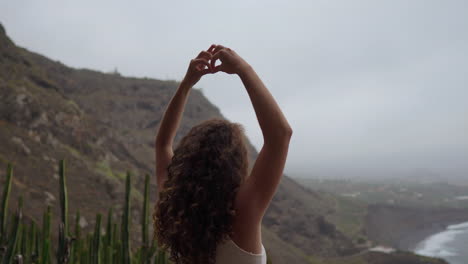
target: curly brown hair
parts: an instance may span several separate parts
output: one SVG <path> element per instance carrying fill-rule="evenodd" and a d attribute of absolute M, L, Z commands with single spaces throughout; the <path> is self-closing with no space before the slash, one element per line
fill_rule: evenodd
<path fill-rule="evenodd" d="M 211 119 L 195 126 L 181 140 L 168 167 L 168 177 L 161 192 L 153 214 L 154 226 L 154 233 L 159 245 L 170 252 L 170 259 L 178 264 L 211 264 L 215 263 L 217 245 L 227 239 L 232 233 L 232 221 L 235 214 L 234 205 L 234 200 L 240 185 L 247 174 L 248 166 L 248 157 L 242 125 L 219 119 Z"/>

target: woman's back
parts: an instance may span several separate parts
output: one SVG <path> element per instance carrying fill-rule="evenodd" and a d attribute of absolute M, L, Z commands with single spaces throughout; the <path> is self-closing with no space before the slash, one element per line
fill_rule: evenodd
<path fill-rule="evenodd" d="M 216 260 L 215 264 L 236 264 L 240 263 L 245 264 L 267 264 L 267 259 L 265 249 L 262 244 L 262 254 L 257 254 L 251 253 L 240 248 L 235 242 L 230 239 L 218 245 L 216 255 Z"/>
<path fill-rule="evenodd" d="M 276 102 L 252 67 L 232 50 L 219 45 L 213 45 L 206 51 L 201 51 L 196 58 L 191 60 L 187 73 L 169 104 L 161 122 L 155 143 L 156 163 L 156 172 L 159 196 L 154 216 L 155 234 L 160 245 L 170 250 L 171 259 L 178 264 L 200 263 L 217 264 L 239 263 L 248 264 L 266 264 L 266 253 L 262 243 L 261 229 L 262 219 L 273 197 L 282 177 L 288 151 L 292 130 Z M 190 90 L 203 75 L 220 71 L 239 76 L 252 102 L 263 136 L 264 141 L 253 166 L 249 172 L 247 147 L 241 126 L 225 120 L 209 120 L 195 126 L 181 139 L 175 150 L 172 145 L 181 120 L 183 111 Z M 214 66 L 217 59 L 221 61 L 220 65 Z"/>

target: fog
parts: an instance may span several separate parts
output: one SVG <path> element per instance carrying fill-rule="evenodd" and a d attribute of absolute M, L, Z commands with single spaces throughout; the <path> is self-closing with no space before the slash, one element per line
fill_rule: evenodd
<path fill-rule="evenodd" d="M 289 175 L 298 177 L 363 176 L 378 177 L 399 175 L 447 177 L 468 177 L 468 1 L 462 1 L 266 1 L 89 1 L 16 0 L 0 2 L 0 19 L 12 39 L 19 45 L 74 67 L 87 68 L 108 72 L 117 68 L 121 75 L 182 80 L 190 59 L 214 43 L 231 47 L 253 66 L 279 103 L 294 130 L 286 170 Z M 248 136 L 258 149 L 262 144 L 261 132 L 248 97 L 238 77 L 220 73 L 203 77 L 197 85 L 228 119 L 244 124 Z"/>

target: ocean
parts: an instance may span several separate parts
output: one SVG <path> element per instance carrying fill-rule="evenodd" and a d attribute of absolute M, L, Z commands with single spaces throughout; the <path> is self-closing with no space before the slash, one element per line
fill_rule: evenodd
<path fill-rule="evenodd" d="M 448 226 L 445 230 L 428 237 L 417 245 L 414 252 L 421 255 L 436 257 L 444 259 L 451 264 L 468 264 L 468 222 Z"/>

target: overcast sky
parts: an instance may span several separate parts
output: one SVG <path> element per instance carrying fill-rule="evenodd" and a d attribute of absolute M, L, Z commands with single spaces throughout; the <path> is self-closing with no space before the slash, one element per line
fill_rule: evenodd
<path fill-rule="evenodd" d="M 117 68 L 121 75 L 181 80 L 185 73 L 189 60 L 212 43 L 225 45 L 235 50 L 254 67 L 279 103 L 294 130 L 286 172 L 292 176 L 320 176 L 340 171 L 358 176 L 363 170 L 380 171 L 384 174 L 393 171 L 413 171 L 431 173 L 444 176 L 455 173 L 462 173 L 468 176 L 468 1 L 462 0 L 431 1 L 425 0 L 311 1 L 255 1 L 247 0 L 225 1 L 101 1 L 2 0 L 0 4 L 0 19 L 10 36 L 17 44 L 73 67 L 88 68 L 107 72 Z M 257 148 L 262 145 L 261 133 L 245 90 L 237 77 L 221 73 L 204 77 L 197 85 L 228 119 L 244 124 L 249 137 Z"/>

